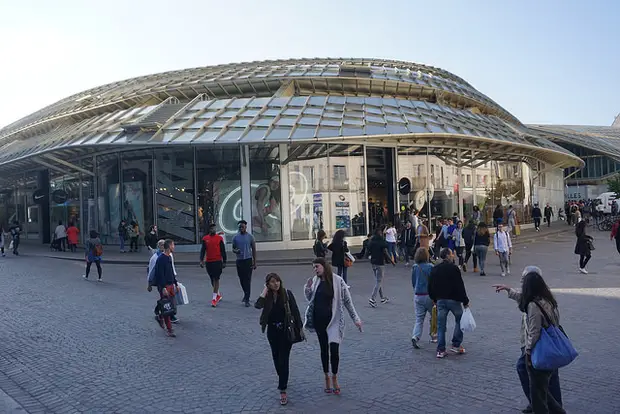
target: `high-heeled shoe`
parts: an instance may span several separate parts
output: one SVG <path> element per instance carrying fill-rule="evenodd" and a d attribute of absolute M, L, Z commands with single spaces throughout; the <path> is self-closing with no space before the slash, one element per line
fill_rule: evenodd
<path fill-rule="evenodd" d="M 333 393 L 336 395 L 340 395 L 341 391 L 337 380 L 337 375 L 333 375 L 332 378 Z"/>
<path fill-rule="evenodd" d="M 332 393 L 331 383 L 331 379 L 327 373 L 325 376 L 325 385 L 324 392 L 330 394 L 328 393 Z"/>

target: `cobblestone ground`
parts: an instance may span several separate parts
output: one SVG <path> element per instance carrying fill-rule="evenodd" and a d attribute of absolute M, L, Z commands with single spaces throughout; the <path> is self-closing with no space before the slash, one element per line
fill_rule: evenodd
<path fill-rule="evenodd" d="M 620 407 L 620 360 L 616 357 L 618 317 L 620 313 L 620 257 L 606 235 L 595 233 L 597 249 L 587 276 L 578 273 L 571 234 L 518 247 L 513 258 L 513 276 L 500 278 L 495 256 L 490 256 L 489 276 L 483 278 L 468 272 L 465 277 L 478 330 L 465 336 L 466 355 L 436 361 L 433 347 L 428 344 L 421 350 L 412 350 L 410 340 L 413 318 L 410 270 L 401 265 L 388 269 L 384 289 L 393 301 L 372 310 L 366 303 L 373 284 L 369 263 L 356 264 L 350 271 L 353 298 L 365 325 L 364 333 L 358 333 L 350 322 L 341 355 L 341 396 L 324 395 L 317 337 L 293 347 L 288 407 L 280 408 L 276 387 L 276 379 L 266 338 L 260 333 L 258 310 L 241 307 L 241 294 L 234 268 L 226 269 L 222 280 L 224 299 L 218 308 L 211 309 L 208 279 L 201 268 L 181 267 L 179 278 L 187 286 L 192 304 L 181 308 L 177 339 L 166 338 L 153 319 L 154 293 L 145 292 L 145 267 L 104 266 L 104 283 L 81 280 L 82 266 L 78 263 L 30 257 L 25 250 L 22 256 L 0 258 L 0 279 L 6 292 L 1 307 L 0 389 L 13 400 L 0 405 L 0 412 L 41 412 L 131 413 L 154 412 L 204 413 L 245 412 L 363 412 L 482 413 L 517 412 L 526 405 L 513 365 L 519 354 L 519 312 L 505 294 L 496 294 L 490 285 L 499 282 L 517 285 L 524 264 L 541 265 L 550 284 L 556 289 L 564 326 L 582 355 L 560 373 L 565 406 L 572 413 L 613 413 Z M 311 272 L 310 266 L 259 268 L 253 282 L 254 296 L 258 295 L 265 272 L 278 271 L 303 304 L 302 285 Z"/>

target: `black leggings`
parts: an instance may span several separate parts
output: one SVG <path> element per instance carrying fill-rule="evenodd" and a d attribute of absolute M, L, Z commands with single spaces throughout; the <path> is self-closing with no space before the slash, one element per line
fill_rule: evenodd
<path fill-rule="evenodd" d="M 102 268 L 99 260 L 94 261 L 94 262 L 97 268 L 99 280 L 102 276 Z M 93 262 L 87 261 L 86 268 L 86 277 L 88 278 L 90 272 L 91 266 Z"/>
<path fill-rule="evenodd" d="M 473 261 L 473 264 L 474 268 L 477 268 L 477 261 L 478 263 L 477 257 L 476 255 L 472 253 L 472 250 L 473 246 L 467 244 L 465 248 L 466 252 L 464 262 L 466 265 L 468 262 L 470 257 L 472 257 Z"/>
<path fill-rule="evenodd" d="M 274 365 L 279 379 L 278 382 L 278 389 L 284 392 L 287 388 L 289 376 L 289 361 L 292 344 L 289 340 L 286 331 L 270 324 L 267 331 L 267 337 L 271 348 Z"/>
<path fill-rule="evenodd" d="M 134 251 L 132 250 L 138 251 L 138 237 L 132 237 L 130 241 L 130 251 Z"/>
<path fill-rule="evenodd" d="M 316 327 L 316 331 L 320 346 L 322 367 L 325 374 L 329 374 L 329 364 L 331 360 L 332 375 L 337 375 L 339 366 L 339 343 L 328 343 L 327 325 L 329 322 L 328 320 L 327 324 L 322 324 Z"/>
<path fill-rule="evenodd" d="M 580 268 L 583 269 L 584 269 L 591 258 L 591 255 L 589 254 L 586 256 L 582 254 L 581 256 L 580 254 Z"/>

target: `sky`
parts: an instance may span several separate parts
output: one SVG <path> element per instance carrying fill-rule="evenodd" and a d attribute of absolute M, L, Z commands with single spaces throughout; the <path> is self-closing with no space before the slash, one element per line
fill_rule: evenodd
<path fill-rule="evenodd" d="M 96 1 L 70 0 L 0 0 L 0 126 L 6 125 L 60 99 L 92 87 L 132 77 L 170 70 L 235 62 L 298 57 L 371 57 L 411 61 L 443 68 L 463 78 L 525 123 L 609 125 L 620 111 L 620 25 L 616 23 L 620 12 L 620 2 L 597 0 L 496 1 L 452 0 L 439 2 L 410 0 L 369 0 L 257 1 L 118 0 Z"/>

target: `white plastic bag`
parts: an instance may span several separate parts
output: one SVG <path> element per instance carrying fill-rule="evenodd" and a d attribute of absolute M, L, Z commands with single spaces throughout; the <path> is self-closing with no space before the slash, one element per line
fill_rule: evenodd
<path fill-rule="evenodd" d="M 471 311 L 469 308 L 465 308 L 462 316 L 460 322 L 460 329 L 464 332 L 473 332 L 476 328 L 476 323 L 474 319 Z"/>
<path fill-rule="evenodd" d="M 179 305 L 185 305 L 189 304 L 189 300 L 188 298 L 187 291 L 184 285 L 180 283 L 178 283 L 178 288 L 176 292 L 175 297 L 178 306 Z"/>
<path fill-rule="evenodd" d="M 345 256 L 350 259 L 353 264 L 356 260 L 354 256 L 349 252 L 345 252 Z"/>

